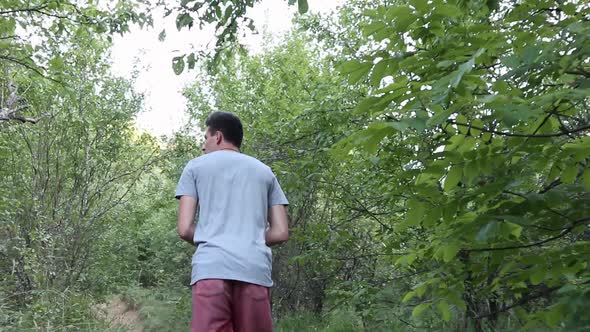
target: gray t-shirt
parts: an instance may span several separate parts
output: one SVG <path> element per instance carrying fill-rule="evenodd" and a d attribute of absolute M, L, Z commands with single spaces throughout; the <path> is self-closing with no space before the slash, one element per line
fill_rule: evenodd
<path fill-rule="evenodd" d="M 238 152 L 227 150 L 218 150 L 191 160 L 184 169 L 179 181 L 176 192 L 176 198 L 186 195 L 198 198 L 198 217 L 194 238 L 197 248 L 192 259 L 192 268 L 191 285 L 202 279 L 219 279 L 243 281 L 268 287 L 274 285 L 271 278 L 272 260 L 271 249 L 265 244 L 265 233 L 268 223 L 268 209 L 274 205 L 288 205 L 287 200 L 275 176 L 269 167 L 254 158 Z"/>

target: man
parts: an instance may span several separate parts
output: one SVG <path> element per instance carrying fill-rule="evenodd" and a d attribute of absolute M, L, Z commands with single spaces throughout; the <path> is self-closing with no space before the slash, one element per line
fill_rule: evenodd
<path fill-rule="evenodd" d="M 269 288 L 273 285 L 271 278 L 271 246 L 288 240 L 287 200 L 275 176 L 269 167 L 256 159 L 239 152 L 243 137 L 243 127 L 238 117 L 231 113 L 215 111 L 206 120 L 207 129 L 202 150 L 205 154 L 190 161 L 185 167 L 178 184 L 175 197 L 180 200 L 178 215 L 178 233 L 181 238 L 197 247 L 192 259 L 192 274 L 191 279 L 193 302 L 191 331 L 272 331 L 272 325 Z M 198 206 L 198 221 L 195 228 L 194 218 Z"/>

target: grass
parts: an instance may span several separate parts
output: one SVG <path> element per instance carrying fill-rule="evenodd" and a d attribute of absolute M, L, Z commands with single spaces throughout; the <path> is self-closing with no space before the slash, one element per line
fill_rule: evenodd
<path fill-rule="evenodd" d="M 158 331 L 185 331 L 189 329 L 191 313 L 191 304 L 190 291 L 185 288 L 130 288 L 122 296 L 125 301 L 134 309 L 138 312 L 142 320 L 142 324 L 145 332 Z"/>

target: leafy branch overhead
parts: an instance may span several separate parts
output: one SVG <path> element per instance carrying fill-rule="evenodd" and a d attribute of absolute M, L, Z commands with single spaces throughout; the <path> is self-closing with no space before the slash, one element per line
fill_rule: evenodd
<path fill-rule="evenodd" d="M 226 0 L 222 1 L 214 0 L 203 1 L 185 0 L 181 0 L 178 6 L 166 9 L 165 16 L 176 15 L 176 27 L 179 31 L 183 29 L 191 29 L 196 25 L 201 29 L 208 24 L 215 24 L 216 36 L 215 46 L 213 50 L 202 50 L 195 52 L 174 57 L 172 63 L 172 68 L 177 75 L 181 74 L 186 67 L 193 69 L 198 58 L 211 59 L 211 63 L 214 67 L 219 64 L 221 54 L 236 46 L 239 46 L 238 37 L 240 30 L 246 28 L 252 31 L 256 30 L 254 21 L 250 18 L 246 16 L 248 8 L 252 8 L 260 0 Z M 307 0 L 287 0 L 289 5 L 293 5 L 297 2 L 299 14 L 305 14 L 308 10 L 308 5 Z M 159 40 L 162 41 L 166 38 L 166 31 L 162 30 L 159 35 Z"/>
<path fill-rule="evenodd" d="M 343 157 L 360 153 L 382 157 L 395 145 L 413 146 L 417 154 L 406 166 L 403 192 L 411 197 L 403 202 L 407 210 L 403 221 L 394 228 L 401 232 L 428 231 L 428 245 L 409 244 L 413 251 L 396 262 L 400 267 L 419 268 L 424 265 L 435 266 L 425 289 L 440 305 L 432 307 L 448 321 L 450 305 L 476 320 L 480 329 L 483 319 L 497 319 L 499 313 L 511 310 L 552 292 L 541 292 L 539 296 L 532 296 L 537 286 L 548 285 L 552 290 L 565 289 L 588 278 L 588 235 L 590 176 L 590 102 L 589 23 L 590 7 L 576 2 L 546 2 L 526 1 L 515 4 L 508 3 L 411 0 L 391 6 L 379 6 L 364 12 L 363 34 L 371 46 L 367 52 L 354 54 L 339 67 L 351 84 L 371 84 L 370 95 L 358 104 L 353 112 L 371 116 L 369 126 L 339 142 L 336 149 Z M 554 309 L 524 315 L 531 324 L 542 321 L 551 326 L 556 324 L 551 315 L 567 315 L 569 297 L 565 296 Z M 413 314 L 417 315 L 432 306 L 428 303 L 417 307 Z M 401 193 L 399 189 L 390 188 L 391 193 Z"/>
<path fill-rule="evenodd" d="M 79 41 L 92 35 L 96 37 L 100 36 L 104 43 L 110 42 L 112 33 L 122 34 L 129 31 L 130 24 L 137 24 L 142 27 L 151 24 L 152 20 L 148 9 L 140 6 L 140 2 L 128 1 L 115 1 L 105 7 L 91 1 L 82 3 L 69 1 L 29 1 L 14 0 L 1 2 L 0 7 L 0 63 L 28 69 L 31 73 L 57 82 L 64 83 L 61 77 L 65 68 L 62 55 L 57 49 L 57 44 L 62 50 L 74 48 Z"/>

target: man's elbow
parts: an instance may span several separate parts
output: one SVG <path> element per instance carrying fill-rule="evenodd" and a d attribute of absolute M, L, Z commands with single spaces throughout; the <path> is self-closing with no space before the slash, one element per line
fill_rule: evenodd
<path fill-rule="evenodd" d="M 289 239 L 289 230 L 287 229 L 283 232 L 282 241 L 280 242 L 287 242 Z"/>
<path fill-rule="evenodd" d="M 271 229 L 266 233 L 265 238 L 267 247 L 268 246 L 273 246 L 278 245 L 287 241 L 288 241 L 289 237 L 289 233 L 288 229 L 284 230 Z"/>
<path fill-rule="evenodd" d="M 287 229 L 283 230 L 277 234 L 276 239 L 276 243 L 278 244 L 286 242 L 289 240 L 289 231 L 290 230 Z"/>
<path fill-rule="evenodd" d="M 178 227 L 180 228 L 177 228 L 177 232 L 180 239 L 187 241 L 192 241 L 193 235 L 194 234 L 190 234 L 190 229 L 186 229 L 182 228 Z"/>

